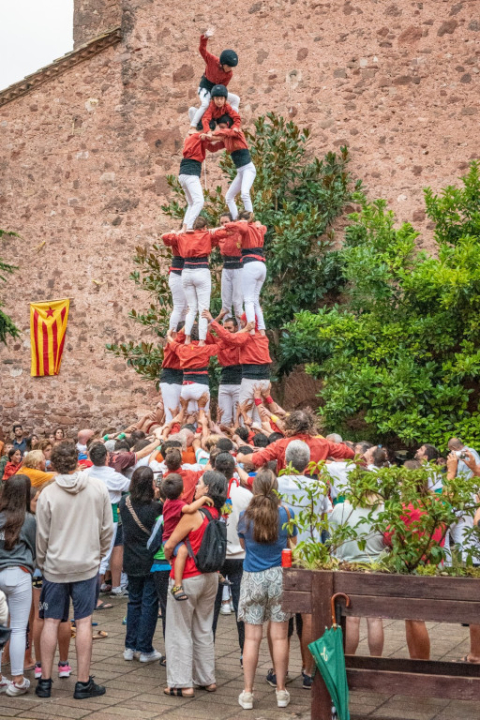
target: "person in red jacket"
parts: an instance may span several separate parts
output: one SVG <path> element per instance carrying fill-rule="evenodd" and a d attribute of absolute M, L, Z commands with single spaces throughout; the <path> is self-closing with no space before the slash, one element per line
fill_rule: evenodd
<path fill-rule="evenodd" d="M 193 326 L 191 332 L 191 341 L 187 344 L 179 343 L 173 331 L 169 331 L 167 335 L 167 341 L 174 349 L 180 361 L 180 366 L 183 371 L 183 383 L 181 391 L 181 398 L 188 402 L 187 413 L 198 412 L 198 401 L 204 393 L 208 393 L 208 401 L 205 407 L 205 412 L 208 412 L 210 397 L 208 366 L 210 357 L 217 355 L 220 346 L 216 343 L 200 345 L 198 341 L 197 326 Z"/>
<path fill-rule="evenodd" d="M 222 367 L 218 393 L 218 405 L 221 412 L 221 423 L 228 426 L 234 424 L 236 419 L 236 412 L 239 401 L 242 378 L 242 367 L 240 363 L 240 351 L 239 347 L 223 341 L 219 343 L 218 358 L 219 365 Z M 238 324 L 235 318 L 231 317 L 224 320 L 223 329 L 231 334 L 235 333 L 238 329 Z M 221 319 L 223 311 L 218 318 Z"/>
<path fill-rule="evenodd" d="M 242 378 L 239 395 L 239 405 L 251 400 L 252 406 L 249 413 L 254 422 L 261 422 L 254 400 L 254 387 L 268 388 L 270 384 L 270 366 L 272 361 L 269 352 L 269 341 L 265 333 L 255 329 L 252 336 L 249 331 L 253 329 L 253 324 L 248 323 L 244 314 L 241 319 L 242 329 L 234 333 L 230 333 L 216 321 L 214 321 L 209 311 L 205 311 L 204 315 L 211 323 L 211 329 L 224 344 L 239 347 L 239 361 L 242 367 Z"/>
<path fill-rule="evenodd" d="M 199 328 L 200 345 L 205 344 L 208 323 L 202 316 L 202 310 L 209 308 L 211 292 L 211 277 L 209 267 L 209 256 L 214 246 L 218 245 L 219 239 L 227 236 L 231 232 L 223 228 L 210 231 L 207 227 L 207 222 L 204 217 L 199 217 L 195 220 L 193 233 L 167 233 L 162 236 L 163 243 L 169 247 L 176 246 L 180 254 L 184 259 L 184 268 L 182 272 L 182 283 L 188 307 L 185 325 L 185 344 L 189 345 L 191 332 L 197 313 L 200 315 Z"/>
<path fill-rule="evenodd" d="M 172 298 L 172 310 L 169 323 L 169 329 L 177 330 L 179 324 L 184 323 L 187 312 L 187 302 L 183 288 L 182 279 L 182 273 L 184 265 L 184 258 L 182 257 L 178 248 L 178 242 L 174 239 L 170 245 L 172 252 L 172 262 L 169 271 L 169 286 Z"/>
<path fill-rule="evenodd" d="M 167 424 L 171 422 L 180 404 L 180 396 L 183 383 L 183 371 L 180 365 L 180 360 L 173 345 L 167 342 L 164 348 L 164 353 L 160 378 L 160 390 L 161 390 L 165 414 L 165 421 Z M 185 336 L 183 331 L 179 331 L 176 335 L 177 342 L 183 342 Z"/>
<path fill-rule="evenodd" d="M 264 315 L 260 302 L 260 295 L 266 276 L 266 271 L 264 247 L 264 240 L 267 229 L 264 225 L 255 220 L 252 212 L 242 211 L 237 222 L 225 224 L 226 229 L 237 231 L 241 234 L 242 252 L 242 291 L 247 321 L 254 324 L 256 316 L 259 331 L 265 331 Z"/>
<path fill-rule="evenodd" d="M 190 108 L 189 112 L 191 124 L 191 133 L 195 131 L 209 105 L 211 96 L 211 91 L 215 85 L 221 84 L 226 87 L 229 83 L 233 76 L 233 68 L 238 65 L 238 57 L 236 52 L 230 49 L 224 50 L 218 57 L 208 52 L 207 48 L 208 40 L 212 37 L 214 33 L 213 29 L 208 29 L 200 38 L 199 52 L 205 61 L 205 70 L 199 84 L 198 93 L 201 103 L 200 108 Z M 238 111 L 240 100 L 238 96 L 228 92 L 228 102 L 234 109 Z"/>
<path fill-rule="evenodd" d="M 316 436 L 315 418 L 312 412 L 307 410 L 296 410 L 289 415 L 285 422 L 286 437 L 278 440 L 257 452 L 244 457 L 241 453 L 237 454 L 237 463 L 246 461 L 253 464 L 256 469 L 273 460 L 277 460 L 277 472 L 286 467 L 285 452 L 288 445 L 292 440 L 302 440 L 310 447 L 310 458 L 312 462 L 318 462 L 331 458 L 338 460 L 353 459 L 356 453 L 343 443 L 334 443 Z"/>
<path fill-rule="evenodd" d="M 237 173 L 226 194 L 225 200 L 234 221 L 238 216 L 238 209 L 235 201 L 236 197 L 240 192 L 245 211 L 253 212 L 253 208 L 250 191 L 256 176 L 256 169 L 251 157 L 248 145 L 243 131 L 235 132 L 232 128 L 233 123 L 228 115 L 222 115 L 217 122 L 217 127 L 211 136 L 212 140 L 218 138 L 222 139 L 222 144 L 215 146 L 217 150 L 224 148 L 230 155 L 237 169 Z"/>
<path fill-rule="evenodd" d="M 202 125 L 203 133 L 209 133 L 212 120 L 216 122 L 226 115 L 232 120 L 232 129 L 234 133 L 240 132 L 241 118 L 237 111 L 227 102 L 228 94 L 227 88 L 223 85 L 216 85 L 212 88 L 211 95 L 211 101 L 202 119 Z"/>
<path fill-rule="evenodd" d="M 232 305 L 237 324 L 243 312 L 242 274 L 241 251 L 241 236 L 238 230 L 231 229 L 226 237 L 219 240 L 219 248 L 222 256 L 223 264 L 221 279 L 221 288 L 222 310 L 225 319 L 232 318 Z M 220 218 L 220 223 L 222 227 L 233 221 L 230 213 L 223 213 Z"/>
<path fill-rule="evenodd" d="M 187 136 L 184 142 L 183 153 L 183 157 L 180 164 L 179 175 L 178 179 L 181 186 L 184 191 L 187 202 L 187 208 L 183 222 L 183 232 L 192 232 L 194 222 L 199 215 L 203 207 L 204 201 L 203 191 L 200 178 L 201 174 L 202 164 L 205 159 L 207 149 L 213 152 L 215 147 L 209 139 L 202 139 L 200 132 Z"/>

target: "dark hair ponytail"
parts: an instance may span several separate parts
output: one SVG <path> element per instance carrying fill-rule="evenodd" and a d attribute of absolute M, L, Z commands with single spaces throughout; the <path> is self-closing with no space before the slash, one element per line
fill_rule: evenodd
<path fill-rule="evenodd" d="M 279 516 L 278 509 L 281 503 L 278 493 L 278 481 L 272 470 L 265 469 L 258 472 L 253 482 L 253 497 L 245 512 L 245 517 L 249 528 L 253 523 L 253 538 L 255 542 L 262 544 L 271 544 L 277 542 L 279 535 Z"/>

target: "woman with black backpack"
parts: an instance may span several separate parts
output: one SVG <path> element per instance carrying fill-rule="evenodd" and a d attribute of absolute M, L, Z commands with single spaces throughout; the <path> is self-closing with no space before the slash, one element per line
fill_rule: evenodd
<path fill-rule="evenodd" d="M 119 507 L 124 533 L 124 555 L 123 566 L 128 578 L 128 586 L 129 598 L 127 612 L 127 628 L 124 654 L 124 659 L 130 661 L 136 658 L 145 663 L 163 659 L 161 653 L 154 649 L 152 643 L 158 616 L 158 600 L 154 578 L 151 568 L 153 560 L 151 551 L 147 545 L 158 517 L 162 514 L 163 505 L 155 500 L 158 490 L 155 484 L 153 472 L 150 467 L 139 467 L 133 474 L 130 486 L 130 494 L 120 500 Z"/>
<path fill-rule="evenodd" d="M 184 515 L 164 546 L 165 557 L 173 563 L 170 579 L 170 586 L 174 583 L 175 560 L 173 553 L 178 543 L 185 542 L 190 550 L 183 575 L 183 586 L 188 597 L 184 602 L 177 602 L 169 592 L 167 603 L 166 634 L 165 640 L 167 657 L 167 687 L 164 691 L 166 695 L 194 698 L 194 685 L 211 692 L 216 691 L 215 674 L 214 647 L 212 624 L 220 570 L 225 560 L 226 546 L 226 526 L 221 522 L 220 513 L 227 497 L 227 482 L 224 474 L 214 471 L 207 471 L 200 479 L 196 489 L 195 500 L 207 495 L 213 502 L 213 507 L 204 508 L 191 515 Z"/>

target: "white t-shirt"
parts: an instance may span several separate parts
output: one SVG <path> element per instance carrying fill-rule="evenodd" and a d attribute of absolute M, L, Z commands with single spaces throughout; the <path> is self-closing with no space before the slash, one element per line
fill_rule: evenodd
<path fill-rule="evenodd" d="M 345 461 L 335 461 L 331 462 L 328 462 L 325 467 L 326 471 L 330 477 L 331 483 L 331 489 L 330 491 L 332 499 L 335 500 L 337 496 L 342 495 L 347 485 L 348 487 L 348 474 L 355 469 L 356 465 Z"/>
<path fill-rule="evenodd" d="M 93 466 L 87 470 L 89 476 L 100 480 L 104 482 L 107 488 L 109 495 L 111 504 L 115 504 L 119 502 L 123 492 L 128 492 L 130 485 L 130 479 L 119 473 L 112 468 L 107 466 Z"/>
<path fill-rule="evenodd" d="M 244 488 L 232 483 L 230 490 L 230 498 L 232 505 L 232 511 L 227 518 L 227 558 L 232 559 L 245 559 L 245 551 L 241 546 L 237 530 L 240 513 L 246 510 L 253 496 L 251 492 Z"/>
<path fill-rule="evenodd" d="M 319 483 L 315 478 L 303 475 L 283 475 L 278 477 L 278 492 L 284 498 L 287 505 L 291 506 L 297 517 L 302 510 L 310 507 L 310 502 L 307 493 L 306 488 Z M 322 495 L 317 497 L 314 512 L 320 520 L 325 513 L 330 513 L 333 508 L 328 495 Z M 304 541 L 312 539 L 312 535 L 310 529 L 302 531 L 299 528 L 298 537 L 298 542 Z M 312 527 L 314 539 L 320 542 L 320 537 L 314 528 Z"/>

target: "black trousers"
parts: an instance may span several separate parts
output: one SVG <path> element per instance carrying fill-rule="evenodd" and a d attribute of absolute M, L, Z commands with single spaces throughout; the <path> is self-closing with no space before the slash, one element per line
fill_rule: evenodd
<path fill-rule="evenodd" d="M 162 622 L 163 636 L 165 640 L 166 615 L 166 611 L 170 570 L 153 572 L 153 576 L 156 590 L 162 615 Z"/>
<path fill-rule="evenodd" d="M 240 594 L 240 586 L 243 573 L 243 559 L 229 559 L 227 558 L 220 572 L 222 576 L 228 579 L 231 584 L 232 599 L 236 618 L 238 618 L 238 609 Z M 219 586 L 215 602 L 213 626 L 213 631 L 215 636 L 221 606 L 223 590 L 223 586 Z M 237 619 L 237 628 L 239 644 L 242 655 L 245 636 L 244 622 Z"/>

